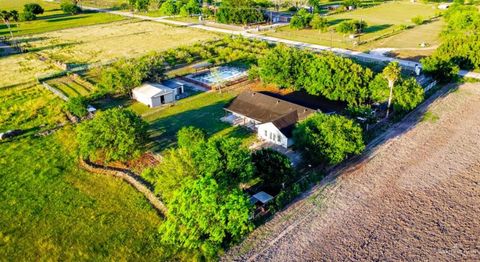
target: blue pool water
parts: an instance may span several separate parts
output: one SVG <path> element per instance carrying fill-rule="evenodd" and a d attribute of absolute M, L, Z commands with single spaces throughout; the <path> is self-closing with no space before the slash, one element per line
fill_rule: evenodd
<path fill-rule="evenodd" d="M 247 70 L 245 69 L 235 67 L 225 66 L 219 67 L 206 72 L 194 75 L 189 76 L 190 78 L 202 83 L 209 85 L 214 85 L 218 83 L 224 82 L 228 82 L 236 80 L 247 75 Z"/>

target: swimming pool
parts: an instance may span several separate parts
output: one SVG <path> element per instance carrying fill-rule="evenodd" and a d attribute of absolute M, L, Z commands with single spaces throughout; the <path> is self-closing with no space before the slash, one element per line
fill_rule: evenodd
<path fill-rule="evenodd" d="M 227 84 L 243 78 L 247 76 L 247 70 L 242 68 L 227 66 L 222 66 L 210 70 L 205 72 L 198 73 L 187 76 L 187 79 L 190 79 L 210 87 L 222 83 Z"/>

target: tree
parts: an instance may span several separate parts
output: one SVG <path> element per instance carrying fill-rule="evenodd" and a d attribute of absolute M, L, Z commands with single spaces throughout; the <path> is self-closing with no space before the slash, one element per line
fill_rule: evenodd
<path fill-rule="evenodd" d="M 77 139 L 79 144 L 80 156 L 94 160 L 98 160 L 102 159 L 106 162 L 115 161 L 125 161 L 134 157 L 138 157 L 143 150 L 143 146 L 147 139 L 147 124 L 138 116 L 133 112 L 129 110 L 116 108 L 97 113 L 93 120 L 82 122 L 77 128 Z"/>
<path fill-rule="evenodd" d="M 307 10 L 303 9 L 301 9 L 291 18 L 290 23 L 290 27 L 296 29 L 302 29 L 308 27 L 312 19 L 313 15 L 307 12 Z"/>
<path fill-rule="evenodd" d="M 106 93 L 126 94 L 130 93 L 132 89 L 140 85 L 147 76 L 146 68 L 148 67 L 147 64 L 137 63 L 133 60 L 121 59 L 120 60 L 103 70 L 101 74 L 100 80 L 97 84 L 100 90 Z"/>
<path fill-rule="evenodd" d="M 312 57 L 311 53 L 282 45 L 279 45 L 269 51 L 262 57 L 258 61 L 258 74 L 262 81 L 266 83 L 271 83 L 275 84 L 281 88 L 293 88 L 297 90 L 303 87 L 303 83 L 309 62 Z"/>
<path fill-rule="evenodd" d="M 155 191 L 161 195 L 163 200 L 167 203 L 172 200 L 174 192 L 180 188 L 184 184 L 187 179 L 193 179 L 198 178 L 200 174 L 196 170 L 194 161 L 191 156 L 191 153 L 188 148 L 179 148 L 175 149 L 167 149 L 162 155 L 162 162 L 154 168 L 145 170 L 142 174 L 142 177 L 144 177 L 155 184 Z"/>
<path fill-rule="evenodd" d="M 389 89 L 388 82 L 382 74 L 377 74 L 373 80 L 369 83 L 369 87 L 370 97 L 371 101 L 376 102 L 382 103 L 387 101 L 389 96 Z"/>
<path fill-rule="evenodd" d="M 394 95 L 395 96 L 393 104 L 395 111 L 409 111 L 413 109 L 419 105 L 423 101 L 424 97 L 424 89 L 417 83 L 416 79 L 412 77 L 402 81 L 400 85 L 395 88 Z"/>
<path fill-rule="evenodd" d="M 9 11 L 4 10 L 0 11 L 0 18 L 7 27 L 9 30 L 11 38 L 13 39 L 13 33 L 12 31 L 10 22 L 13 21 L 18 21 L 19 15 L 17 11 L 15 10 Z"/>
<path fill-rule="evenodd" d="M 252 155 L 252 160 L 255 167 L 255 175 L 263 179 L 265 185 L 270 188 L 274 190 L 281 189 L 283 184 L 291 180 L 294 173 L 293 167 L 291 162 L 288 157 L 278 152 L 268 148 L 255 151 Z"/>
<path fill-rule="evenodd" d="M 61 8 L 64 13 L 74 15 L 80 12 L 81 10 L 79 6 L 77 5 L 77 1 L 65 0 L 63 0 L 61 4 Z"/>
<path fill-rule="evenodd" d="M 367 26 L 367 25 L 365 21 L 354 20 L 350 20 L 348 21 L 344 21 L 339 24 L 336 28 L 337 31 L 341 33 L 347 34 L 357 34 L 362 33 Z"/>
<path fill-rule="evenodd" d="M 22 19 L 26 21 L 34 20 L 35 19 L 37 15 L 45 13 L 44 12 L 44 10 L 39 4 L 35 3 L 24 4 L 24 11 L 22 15 Z"/>
<path fill-rule="evenodd" d="M 189 15 L 199 14 L 201 13 L 201 9 L 198 1 L 196 0 L 189 0 L 185 7 Z"/>
<path fill-rule="evenodd" d="M 393 88 L 395 84 L 395 83 L 401 76 L 400 77 L 401 71 L 401 69 L 398 62 L 394 61 L 395 62 L 390 62 L 383 70 L 382 74 L 387 81 L 388 81 L 388 85 L 390 89 L 388 101 L 387 106 L 386 118 L 388 118 L 392 99 L 393 93 Z"/>
<path fill-rule="evenodd" d="M 168 212 L 166 221 L 161 224 L 159 231 L 161 234 L 161 240 L 165 243 L 191 250 L 200 249 L 206 257 L 214 257 L 222 245 L 227 240 L 237 241 L 254 228 L 249 218 L 251 207 L 248 197 L 237 188 L 228 190 L 219 185 L 215 179 L 208 175 L 197 179 L 190 179 L 184 182 L 182 188 L 175 192 L 171 201 L 167 203 Z"/>
<path fill-rule="evenodd" d="M 433 56 L 421 59 L 422 67 L 425 73 L 432 76 L 436 80 L 441 83 L 445 83 L 449 82 L 458 74 L 459 70 L 459 66 L 454 64 L 452 61 L 442 59 L 435 55 Z"/>
<path fill-rule="evenodd" d="M 187 126 L 189 127 L 184 127 L 180 129 L 177 133 L 177 137 L 178 147 L 188 149 L 190 150 L 195 148 L 198 145 L 206 141 L 206 134 L 204 130 L 191 126 Z"/>
<path fill-rule="evenodd" d="M 362 104 L 369 99 L 369 91 L 368 87 L 369 83 L 373 77 L 373 73 L 370 69 L 365 68 L 348 58 L 344 58 L 336 55 L 330 52 L 324 52 L 311 59 L 309 63 L 302 66 L 307 67 L 307 72 L 302 83 L 308 93 L 314 95 L 322 95 L 331 100 L 338 101 L 344 101 L 353 106 Z"/>
<path fill-rule="evenodd" d="M 312 19 L 310 22 L 310 26 L 314 29 L 321 30 L 319 31 L 324 32 L 327 30 L 328 26 L 328 22 L 327 18 L 325 18 L 318 14 L 314 14 Z"/>
<path fill-rule="evenodd" d="M 241 24 L 246 25 L 250 23 L 256 23 L 264 21 L 265 19 L 264 15 L 260 9 L 258 8 L 253 0 L 223 0 L 220 4 L 219 8 L 216 14 L 217 21 L 221 23 L 236 24 Z"/>
<path fill-rule="evenodd" d="M 294 131 L 294 138 L 297 148 L 301 149 L 305 158 L 316 163 L 338 164 L 349 156 L 359 154 L 363 151 L 365 147 L 362 134 L 362 128 L 355 122 L 345 117 L 338 115 L 329 115 L 317 113 L 298 123 Z"/>
<path fill-rule="evenodd" d="M 80 96 L 76 97 L 74 97 L 70 98 L 66 105 L 68 111 L 74 115 L 81 118 L 87 115 L 88 113 L 87 108 L 88 102 L 84 97 Z"/>
<path fill-rule="evenodd" d="M 175 2 L 172 0 L 166 0 L 161 6 L 160 10 L 162 14 L 167 15 L 173 15 L 177 13 L 176 7 L 175 6 Z"/>
<path fill-rule="evenodd" d="M 195 164 L 195 166 L 199 173 L 212 176 L 223 188 L 237 188 L 240 183 L 244 183 L 250 180 L 253 175 L 254 168 L 249 150 L 241 146 L 241 140 L 233 138 L 211 138 L 205 143 L 201 143 L 192 153 Z"/>

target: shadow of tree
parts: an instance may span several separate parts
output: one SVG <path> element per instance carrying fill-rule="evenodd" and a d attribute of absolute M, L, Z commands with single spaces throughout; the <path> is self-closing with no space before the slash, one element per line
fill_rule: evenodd
<path fill-rule="evenodd" d="M 377 25 L 367 26 L 367 27 L 364 31 L 364 33 L 372 33 L 387 29 L 388 28 L 392 27 L 392 24 L 380 24 L 382 25 Z"/>

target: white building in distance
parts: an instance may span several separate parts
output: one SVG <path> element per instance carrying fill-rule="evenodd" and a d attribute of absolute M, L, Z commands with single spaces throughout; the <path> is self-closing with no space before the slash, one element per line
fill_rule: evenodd
<path fill-rule="evenodd" d="M 176 99 L 176 97 L 184 92 L 184 88 L 182 84 L 177 88 L 172 88 L 156 83 L 144 83 L 143 85 L 132 90 L 133 98 L 139 102 L 144 104 L 150 107 L 155 107 L 170 103 L 173 103 Z"/>

